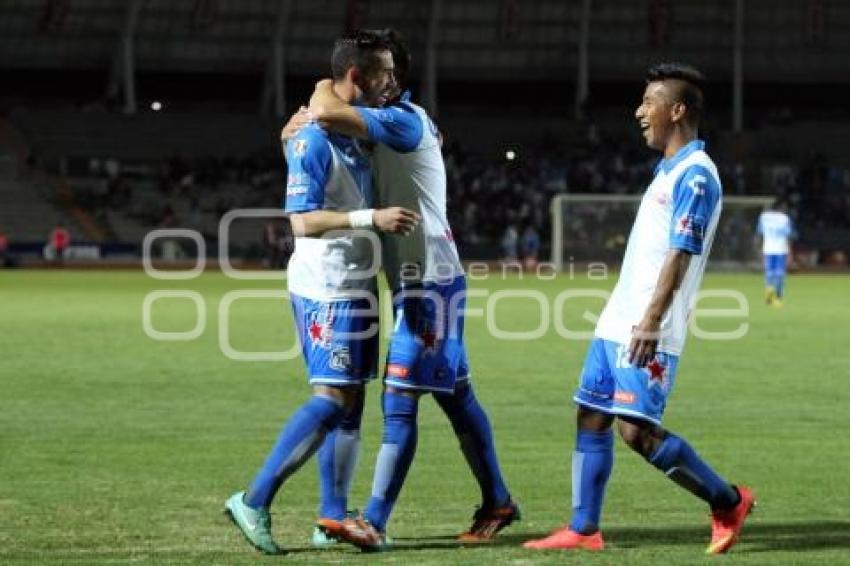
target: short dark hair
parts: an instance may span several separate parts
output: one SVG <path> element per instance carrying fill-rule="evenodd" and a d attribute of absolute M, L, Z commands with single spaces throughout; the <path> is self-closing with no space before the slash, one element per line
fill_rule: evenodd
<path fill-rule="evenodd" d="M 332 77 L 337 80 L 343 78 L 348 70 L 352 67 L 357 67 L 367 74 L 373 70 L 379 62 L 376 53 L 389 49 L 389 45 L 383 35 L 371 30 L 358 30 L 336 40 L 331 60 Z"/>
<path fill-rule="evenodd" d="M 401 86 L 405 84 L 407 75 L 411 64 L 411 55 L 402 34 L 393 28 L 385 28 L 377 32 L 384 38 L 393 56 L 394 64 L 394 72 L 397 83 Z"/>
<path fill-rule="evenodd" d="M 669 62 L 655 65 L 649 68 L 645 77 L 647 83 L 668 80 L 681 81 L 680 86 L 677 90 L 678 102 L 683 103 L 687 108 L 687 115 L 692 123 L 699 124 L 704 108 L 704 101 L 703 90 L 706 80 L 704 75 L 694 67 L 681 63 Z"/>

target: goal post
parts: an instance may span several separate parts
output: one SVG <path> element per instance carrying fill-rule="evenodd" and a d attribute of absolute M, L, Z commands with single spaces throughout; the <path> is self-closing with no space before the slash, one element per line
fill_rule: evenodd
<path fill-rule="evenodd" d="M 609 264 L 617 264 L 621 262 L 631 228 L 643 195 L 577 194 L 559 194 L 552 198 L 550 208 L 552 224 L 551 261 L 558 270 L 571 263 L 603 262 Z M 709 267 L 721 269 L 741 269 L 760 264 L 760 256 L 754 244 L 758 217 L 762 210 L 776 199 L 772 196 L 723 196 L 723 209 L 710 255 Z"/>

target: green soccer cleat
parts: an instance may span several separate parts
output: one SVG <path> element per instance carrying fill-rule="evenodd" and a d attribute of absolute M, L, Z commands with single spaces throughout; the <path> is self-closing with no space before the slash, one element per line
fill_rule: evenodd
<path fill-rule="evenodd" d="M 311 538 L 311 542 L 312 546 L 320 549 L 333 547 L 339 543 L 339 540 L 335 537 L 328 534 L 321 526 L 315 525 Z"/>
<path fill-rule="evenodd" d="M 240 491 L 231 496 L 225 503 L 225 513 L 254 547 L 265 554 L 274 555 L 283 553 L 280 547 L 274 542 L 271 532 L 271 520 L 268 508 L 254 509 L 244 503 L 245 491 Z"/>

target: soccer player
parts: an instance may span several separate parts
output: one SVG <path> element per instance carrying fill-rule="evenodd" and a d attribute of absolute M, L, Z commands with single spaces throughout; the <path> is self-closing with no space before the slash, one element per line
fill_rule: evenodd
<path fill-rule="evenodd" d="M 281 485 L 310 458 L 328 436 L 321 455 L 323 503 L 332 517 L 343 518 L 348 484 L 353 470 L 335 464 L 334 455 L 356 452 L 364 384 L 375 376 L 377 364 L 377 308 L 373 243 L 362 230 L 374 227 L 381 231 L 404 234 L 413 230 L 419 218 L 417 213 L 399 207 L 372 209 L 371 165 L 355 140 L 311 125 L 286 144 L 288 171 L 286 205 L 296 237 L 295 251 L 288 265 L 288 285 L 313 395 L 286 423 L 277 441 L 247 492 L 239 491 L 226 501 L 225 511 L 252 545 L 267 555 L 282 552 L 272 537 L 269 507 Z M 383 39 L 375 34 L 360 34 L 337 41 L 332 57 L 333 91 L 344 100 L 382 105 L 387 99 L 387 89 L 393 85 L 392 56 Z"/>
<path fill-rule="evenodd" d="M 691 67 L 674 63 L 654 66 L 648 71 L 643 99 L 635 114 L 648 146 L 663 154 L 642 200 L 627 245 L 619 280 L 599 319 L 574 399 L 577 404 L 577 438 L 572 460 L 573 515 L 569 524 L 544 538 L 525 542 L 526 549 L 604 549 L 600 518 L 607 483 L 613 466 L 613 424 L 615 420 L 624 442 L 674 482 L 709 504 L 713 519 L 711 541 L 706 552 L 710 554 L 725 553 L 736 541 L 755 500 L 750 488 L 732 486 L 717 474 L 684 439 L 663 428 L 660 421 L 675 380 L 677 367 L 686 337 L 688 315 L 701 281 L 721 210 L 721 187 L 717 171 L 697 135 L 703 104 L 702 75 Z"/>
<path fill-rule="evenodd" d="M 781 308 L 784 291 L 787 258 L 791 251 L 790 241 L 794 235 L 794 229 L 790 218 L 787 213 L 787 207 L 784 200 L 778 199 L 773 206 L 761 213 L 758 221 L 757 232 L 761 240 L 764 266 L 766 291 L 765 290 L 766 301 L 768 305 Z"/>
<path fill-rule="evenodd" d="M 499 531 L 521 517 L 519 508 L 512 500 L 499 468 L 490 422 L 473 391 L 463 339 L 463 317 L 466 282 L 446 214 L 446 177 L 438 130 L 423 108 L 411 102 L 406 92 L 385 109 L 351 107 L 332 92 L 327 81 L 319 84 L 311 102 L 312 116 L 325 128 L 376 142 L 374 158 L 378 195 L 381 203 L 407 206 L 421 213 L 423 223 L 409 238 L 384 235 L 384 268 L 394 296 L 394 326 L 385 367 L 383 404 L 384 424 L 383 442 L 377 458 L 372 494 L 362 517 L 349 517 L 342 521 L 319 521 L 327 532 L 367 550 L 386 549 L 386 526 L 414 456 L 417 442 L 417 415 L 419 396 L 430 392 L 450 420 L 465 457 L 480 487 L 482 500 L 469 529 L 458 537 L 463 542 L 490 542 Z M 398 83 L 402 84 L 411 58 L 396 32 L 385 30 L 392 50 Z"/>

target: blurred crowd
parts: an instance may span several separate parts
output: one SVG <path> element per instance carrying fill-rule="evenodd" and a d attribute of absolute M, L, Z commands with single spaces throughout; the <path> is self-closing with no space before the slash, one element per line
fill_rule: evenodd
<path fill-rule="evenodd" d="M 545 255 L 551 234 L 550 199 L 558 193 L 636 194 L 650 182 L 658 156 L 634 140 L 601 133 L 591 124 L 572 142 L 543 138 L 538 145 L 507 150 L 503 154 L 486 156 L 470 153 L 460 143 L 450 142 L 444 148 L 448 185 L 448 212 L 456 240 L 467 257 L 522 259 Z M 85 175 L 89 182 L 77 188 L 77 203 L 89 209 L 101 221 L 107 223 L 109 210 L 151 227 L 191 227 L 214 239 L 218 219 L 232 208 L 281 207 L 284 188 L 285 166 L 276 152 L 266 154 L 224 159 L 212 157 L 192 160 L 174 156 L 159 163 L 129 164 L 110 158 L 88 160 Z M 816 236 L 820 232 L 829 234 L 850 227 L 850 170 L 829 165 L 822 156 L 812 155 L 804 163 L 773 166 L 765 169 L 764 181 L 747 185 L 742 165 L 731 163 L 718 163 L 726 194 L 770 194 L 787 197 L 791 213 L 804 236 Z M 272 242 L 285 241 L 267 231 L 258 240 L 267 251 L 268 263 L 279 264 L 286 253 Z"/>

